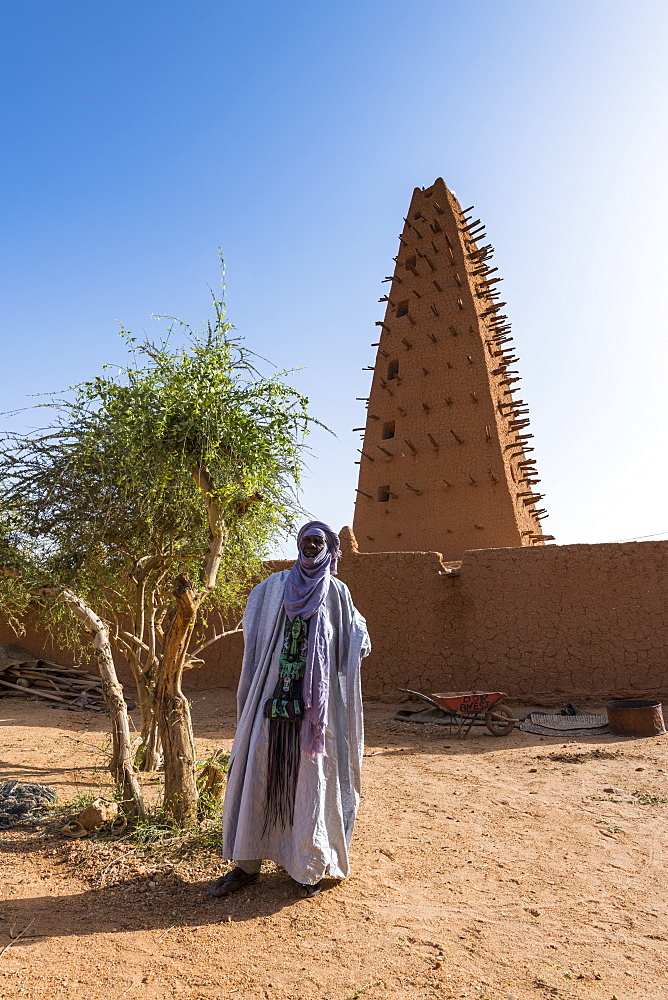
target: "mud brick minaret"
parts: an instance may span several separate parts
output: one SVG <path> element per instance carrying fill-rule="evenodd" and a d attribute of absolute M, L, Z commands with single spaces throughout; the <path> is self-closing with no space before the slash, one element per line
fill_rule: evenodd
<path fill-rule="evenodd" d="M 440 177 L 429 189 L 415 189 L 400 241 L 395 271 L 389 281 L 385 319 L 377 324 L 380 332 L 363 441 L 353 530 L 361 552 L 439 550 L 447 560 L 459 560 L 466 549 L 535 545 L 552 538 L 541 532 L 541 521 L 547 514 L 541 506 L 526 403 L 517 396 L 518 372 L 499 286 L 498 269 L 489 263 L 493 252 L 472 209 L 463 209 Z"/>

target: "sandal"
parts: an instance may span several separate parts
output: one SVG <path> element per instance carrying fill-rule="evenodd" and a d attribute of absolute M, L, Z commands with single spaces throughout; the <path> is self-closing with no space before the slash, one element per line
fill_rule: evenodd
<path fill-rule="evenodd" d="M 297 883 L 297 896 L 300 898 L 311 898 L 321 892 L 323 887 L 323 883 L 322 880 L 315 884 L 301 884 Z"/>
<path fill-rule="evenodd" d="M 227 896 L 256 881 L 259 877 L 260 872 L 252 873 L 247 873 L 241 868 L 237 866 L 233 870 L 222 876 L 210 884 L 208 888 L 209 894 L 215 897 L 222 897 Z"/>

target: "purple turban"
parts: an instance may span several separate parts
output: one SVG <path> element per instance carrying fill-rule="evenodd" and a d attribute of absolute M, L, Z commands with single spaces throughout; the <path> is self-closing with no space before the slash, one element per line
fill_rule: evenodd
<path fill-rule="evenodd" d="M 310 756 L 324 754 L 329 685 L 329 660 L 326 633 L 326 615 L 325 604 L 329 589 L 331 574 L 336 574 L 338 561 L 341 554 L 338 535 L 327 525 L 318 521 L 312 521 L 303 526 L 298 533 L 298 557 L 287 578 L 284 591 L 284 607 L 287 616 L 291 621 L 297 616 L 310 621 L 308 637 L 308 652 L 303 681 L 304 715 L 301 742 L 302 752 Z M 325 540 L 327 546 L 314 558 L 307 558 L 301 551 L 302 540 L 309 535 L 319 536 Z"/>

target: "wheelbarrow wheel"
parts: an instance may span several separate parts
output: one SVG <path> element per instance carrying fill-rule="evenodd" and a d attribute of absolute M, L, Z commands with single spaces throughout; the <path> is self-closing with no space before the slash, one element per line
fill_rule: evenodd
<path fill-rule="evenodd" d="M 502 704 L 497 704 L 489 711 L 485 713 L 484 720 L 486 727 L 493 736 L 499 737 L 507 735 L 511 732 L 514 727 L 516 722 L 511 709 Z"/>

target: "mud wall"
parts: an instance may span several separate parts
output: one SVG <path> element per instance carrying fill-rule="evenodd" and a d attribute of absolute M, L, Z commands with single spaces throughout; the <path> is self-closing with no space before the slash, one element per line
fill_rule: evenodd
<path fill-rule="evenodd" d="M 76 662 L 83 666 L 92 666 L 92 672 L 97 673 L 97 668 L 93 656 L 81 658 L 77 658 L 71 650 L 64 649 L 57 643 L 41 628 L 38 620 L 34 615 L 28 614 L 23 622 L 23 634 L 17 635 L 0 611 L 0 643 L 11 643 L 23 647 L 45 659 L 54 661 L 64 665 L 72 665 Z"/>
<path fill-rule="evenodd" d="M 434 554 L 390 553 L 376 556 L 350 555 L 343 571 L 360 609 L 368 617 L 374 648 L 365 671 L 367 693 L 388 697 L 400 686 L 417 687 L 425 691 L 455 689 L 504 690 L 519 698 L 558 702 L 568 698 L 668 694 L 668 542 L 637 543 L 473 550 L 465 553 L 459 576 L 439 576 Z M 410 583 L 397 597 L 397 582 L 403 578 Z"/>
<path fill-rule="evenodd" d="M 581 696 L 668 695 L 668 542 L 555 546 L 518 550 L 479 550 L 466 553 L 459 582 L 465 607 L 462 623 L 464 686 L 484 687 L 500 684 L 502 689 L 523 696 Z"/>
<path fill-rule="evenodd" d="M 616 695 L 668 696 L 668 541 L 472 550 L 466 552 L 459 568 L 442 562 L 438 552 L 358 553 L 349 529 L 343 529 L 340 576 L 349 586 L 356 604 L 368 622 L 374 650 L 363 666 L 363 683 L 366 696 L 395 700 L 398 687 L 418 688 L 426 692 L 453 689 L 505 690 L 517 698 L 548 703 L 583 697 L 604 699 Z M 244 648 L 240 634 L 208 648 L 205 666 L 185 674 L 186 690 L 216 686 L 235 687 Z M 31 628 L 21 644 L 67 663 L 70 659 Z M 0 641 L 16 641 L 10 631 L 0 623 Z M 268 565 L 270 572 L 289 566 L 289 562 Z"/>
<path fill-rule="evenodd" d="M 395 700 L 400 686 L 428 692 L 457 689 L 504 690 L 517 698 L 551 704 L 574 698 L 604 699 L 616 695 L 668 696 L 668 542 L 554 546 L 466 551 L 457 575 L 452 575 L 452 564 L 443 564 L 438 553 L 358 553 L 349 532 L 343 531 L 340 576 L 350 587 L 356 605 L 366 618 L 374 647 L 362 670 L 365 695 Z M 238 636 L 219 645 L 197 677 L 197 685 L 235 686 L 243 648 Z"/>

